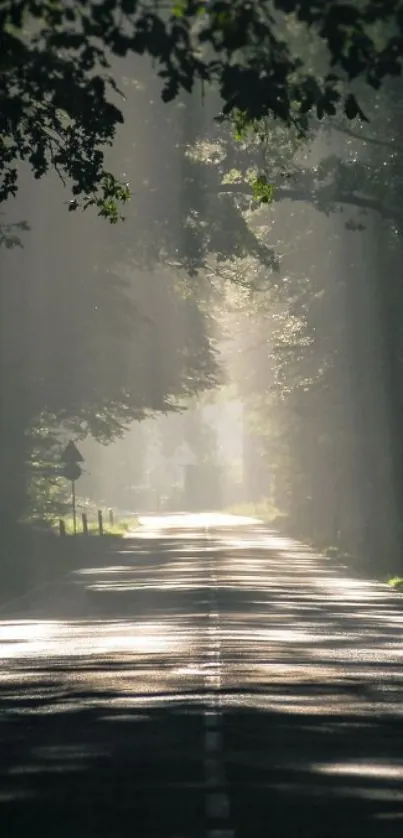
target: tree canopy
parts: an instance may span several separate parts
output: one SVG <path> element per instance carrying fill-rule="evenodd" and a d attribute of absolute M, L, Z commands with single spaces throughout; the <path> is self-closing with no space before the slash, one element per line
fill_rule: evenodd
<path fill-rule="evenodd" d="M 65 423 L 77 433 L 105 440 L 150 410 L 164 411 L 220 379 L 214 342 L 226 333 L 235 345 L 237 383 L 250 415 L 251 463 L 265 491 L 272 473 L 278 504 L 289 513 L 299 535 L 339 538 L 356 547 L 355 524 L 360 515 L 368 528 L 367 543 L 376 547 L 377 496 L 382 495 L 385 515 L 392 481 L 403 499 L 403 453 L 400 430 L 403 413 L 401 256 L 403 167 L 400 146 L 402 77 L 401 72 L 403 9 L 398 0 L 298 0 L 131 2 L 104 0 L 81 3 L 48 1 L 0 3 L 0 197 L 19 210 L 0 227 L 0 244 L 9 257 L 2 279 L 3 310 L 2 397 L 4 404 L 2 474 L 19 471 L 22 496 L 30 439 L 38 442 L 38 425 Z M 18 251 L 18 237 L 31 238 L 21 218 L 27 167 L 41 182 L 35 186 L 42 212 L 29 207 L 36 245 Z M 91 214 L 63 216 L 63 195 L 54 173 L 66 184 L 70 208 L 95 206 L 99 214 L 116 223 L 123 211 L 128 221 L 98 233 L 101 222 Z M 225 309 L 228 279 L 237 295 L 248 297 L 223 326 L 217 313 Z M 375 432 L 383 423 L 393 456 Z M 4 499 L 17 507 L 4 480 Z"/>
<path fill-rule="evenodd" d="M 84 3 L 25 0 L 6 0 L 0 4 L 0 202 L 15 194 L 18 187 L 18 161 L 28 161 L 36 178 L 53 167 L 73 191 L 70 207 L 96 205 L 100 214 L 116 222 L 120 216 L 119 205 L 130 197 L 129 183 L 105 167 L 104 148 L 114 142 L 116 131 L 123 118 L 112 62 L 130 55 L 149 56 L 161 81 L 163 101 L 172 101 L 183 91 L 191 92 L 197 84 L 214 87 L 220 96 L 220 117 L 232 120 L 239 130 L 270 115 L 303 133 L 308 127 L 310 113 L 320 117 L 344 113 L 348 119 L 366 118 L 361 99 L 363 85 L 377 90 L 386 77 L 400 74 L 403 51 L 403 10 L 400 0 L 249 0 L 152 0 L 94 0 Z M 308 64 L 300 48 L 301 38 L 306 48 L 306 39 L 314 38 L 319 45 L 315 65 Z"/>

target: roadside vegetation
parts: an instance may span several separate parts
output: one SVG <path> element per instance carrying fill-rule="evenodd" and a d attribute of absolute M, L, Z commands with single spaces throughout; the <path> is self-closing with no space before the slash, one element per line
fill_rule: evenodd
<path fill-rule="evenodd" d="M 397 576 L 395 576 L 388 579 L 388 584 L 396 590 L 399 591 L 403 592 L 403 577 Z"/>
<path fill-rule="evenodd" d="M 287 514 L 282 513 L 266 499 L 258 502 L 231 505 L 226 511 L 232 514 L 258 519 L 271 528 L 285 535 L 293 535 L 297 538 L 301 537 L 298 532 L 292 532 L 292 522 Z M 352 554 L 345 549 L 341 544 L 335 545 L 329 545 L 325 539 L 313 540 L 305 537 L 305 542 L 316 551 L 320 551 L 324 556 L 339 565 L 346 567 L 357 575 L 368 576 L 368 564 L 366 555 Z M 398 575 L 391 576 L 388 572 L 379 574 L 379 581 L 386 583 L 398 592 L 403 592 L 403 577 Z"/>
<path fill-rule="evenodd" d="M 138 528 L 138 520 L 136 517 L 120 519 L 118 516 L 114 516 L 113 522 L 109 519 L 108 510 L 103 511 L 102 536 L 109 536 L 122 537 Z M 65 531 L 66 535 L 74 535 L 74 521 L 72 515 L 67 515 L 62 518 L 53 519 L 51 523 L 51 529 L 57 533 L 60 533 L 60 520 L 64 521 Z M 88 520 L 88 536 L 95 536 L 100 535 L 99 528 L 99 522 L 94 516 Z M 76 523 L 76 536 L 84 536 L 83 526 L 80 514 L 78 512 Z"/>
<path fill-rule="evenodd" d="M 250 517 L 259 519 L 266 524 L 278 529 L 286 522 L 287 516 L 282 514 L 279 510 L 268 501 L 262 500 L 261 501 L 240 503 L 230 505 L 226 510 L 228 513 L 244 517 Z"/>
<path fill-rule="evenodd" d="M 109 509 L 102 509 L 103 527 L 102 537 L 100 537 L 98 521 L 98 508 L 87 503 L 77 503 L 77 531 L 74 535 L 73 518 L 68 505 L 55 493 L 53 504 L 43 509 L 37 504 L 34 512 L 29 515 L 15 527 L 3 532 L 0 559 L 0 603 L 4 603 L 34 588 L 43 586 L 69 573 L 82 566 L 109 562 L 115 551 L 121 549 L 121 539 L 138 527 L 138 520 L 134 517 L 121 517 L 114 511 L 112 524 Z M 83 535 L 81 511 L 85 509 L 88 516 L 88 536 Z M 64 522 L 66 537 L 60 536 L 60 519 Z"/>

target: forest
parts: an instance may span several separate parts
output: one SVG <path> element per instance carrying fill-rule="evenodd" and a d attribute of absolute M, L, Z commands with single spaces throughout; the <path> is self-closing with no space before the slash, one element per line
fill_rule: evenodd
<path fill-rule="evenodd" d="M 182 444 L 188 405 L 241 403 L 243 411 L 244 478 L 233 500 L 274 508 L 274 525 L 321 548 L 333 548 L 382 578 L 403 568 L 403 295 L 401 272 L 403 249 L 403 155 L 400 132 L 403 126 L 403 6 L 399 0 L 298 0 L 177 0 L 173 1 L 97 0 L 84 4 L 23 0 L 0 3 L 0 280 L 1 284 L 0 377 L 0 519 L 4 533 L 53 518 L 68 500 L 67 488 L 55 471 L 66 439 L 75 438 L 93 458 L 135 436 L 138 468 L 148 422 L 167 417 L 174 447 Z M 214 461 L 214 444 L 203 441 Z"/>

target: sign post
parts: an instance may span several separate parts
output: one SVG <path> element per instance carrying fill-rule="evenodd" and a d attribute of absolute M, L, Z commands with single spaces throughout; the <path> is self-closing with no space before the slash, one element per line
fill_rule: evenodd
<path fill-rule="evenodd" d="M 66 446 L 61 458 L 63 465 L 63 474 L 65 478 L 71 481 L 72 499 L 73 527 L 74 534 L 77 534 L 76 508 L 76 496 L 75 483 L 82 473 L 80 463 L 84 462 L 84 459 L 73 441 L 70 441 Z"/>

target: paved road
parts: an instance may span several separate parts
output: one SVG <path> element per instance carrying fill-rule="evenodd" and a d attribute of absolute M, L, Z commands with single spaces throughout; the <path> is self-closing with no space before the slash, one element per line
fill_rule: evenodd
<path fill-rule="evenodd" d="M 27 835 L 49 838 L 266 838 L 339 838 L 401 835 L 403 827 L 403 617 L 402 598 L 378 584 L 357 580 L 294 542 L 279 538 L 253 522 L 215 516 L 179 516 L 168 519 L 147 519 L 135 537 L 125 540 L 108 567 L 83 569 L 58 584 L 0 610 L 0 832 L 6 838 Z"/>

